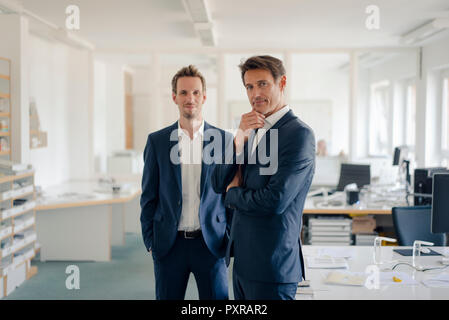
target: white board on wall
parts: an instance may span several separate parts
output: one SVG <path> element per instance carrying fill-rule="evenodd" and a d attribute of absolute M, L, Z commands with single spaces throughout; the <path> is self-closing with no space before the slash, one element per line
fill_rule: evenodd
<path fill-rule="evenodd" d="M 332 100 L 293 100 L 289 105 L 293 111 L 295 115 L 312 128 L 314 132 L 316 140 L 324 139 L 328 145 L 332 142 L 332 106 Z"/>

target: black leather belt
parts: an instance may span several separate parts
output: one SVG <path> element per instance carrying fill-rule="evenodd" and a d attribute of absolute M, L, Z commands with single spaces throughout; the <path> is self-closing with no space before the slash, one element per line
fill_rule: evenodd
<path fill-rule="evenodd" d="M 200 228 L 199 230 L 191 231 L 178 231 L 178 235 L 179 235 L 185 238 L 186 239 L 194 239 L 200 237 L 202 233 Z"/>

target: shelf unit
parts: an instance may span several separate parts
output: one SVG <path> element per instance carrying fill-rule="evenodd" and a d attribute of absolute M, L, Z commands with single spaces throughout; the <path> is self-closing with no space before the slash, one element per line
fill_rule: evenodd
<path fill-rule="evenodd" d="M 10 132 L 11 120 L 11 76 L 10 78 L 11 70 L 11 62 L 9 59 L 0 57 L 0 157 L 4 159 L 10 160 L 11 156 L 11 152 L 10 148 L 11 144 L 11 136 Z"/>
<path fill-rule="evenodd" d="M 36 235 L 36 217 L 35 213 L 36 201 L 34 182 L 34 172 L 29 172 L 23 174 L 0 177 L 0 201 L 1 205 L 0 214 L 0 290 L 1 288 L 0 297 L 6 296 L 26 280 L 30 278 L 37 273 L 37 266 L 31 266 L 31 261 L 37 252 Z"/>

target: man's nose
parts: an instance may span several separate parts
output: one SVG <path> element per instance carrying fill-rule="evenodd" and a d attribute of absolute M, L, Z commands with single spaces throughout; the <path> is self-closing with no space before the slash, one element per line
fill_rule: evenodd
<path fill-rule="evenodd" d="M 255 98 L 259 98 L 261 97 L 262 89 L 257 87 L 256 85 L 252 91 L 253 97 Z"/>

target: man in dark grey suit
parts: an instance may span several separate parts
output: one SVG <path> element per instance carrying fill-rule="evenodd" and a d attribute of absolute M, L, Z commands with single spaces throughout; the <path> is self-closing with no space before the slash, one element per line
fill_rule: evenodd
<path fill-rule="evenodd" d="M 212 186 L 217 193 L 225 194 L 225 205 L 234 210 L 230 239 L 227 250 L 227 264 L 230 256 L 234 254 L 233 279 L 234 295 L 236 299 L 294 299 L 298 283 L 304 275 L 304 266 L 301 248 L 300 232 L 302 227 L 302 213 L 306 197 L 311 184 L 315 165 L 315 141 L 313 130 L 296 117 L 284 100 L 286 77 L 282 61 L 270 56 L 255 56 L 240 65 L 242 79 L 253 111 L 242 115 L 239 129 L 234 139 L 234 150 L 236 155 L 232 164 L 217 165 L 212 176 Z M 267 168 L 266 153 L 268 144 L 271 162 Z"/>

